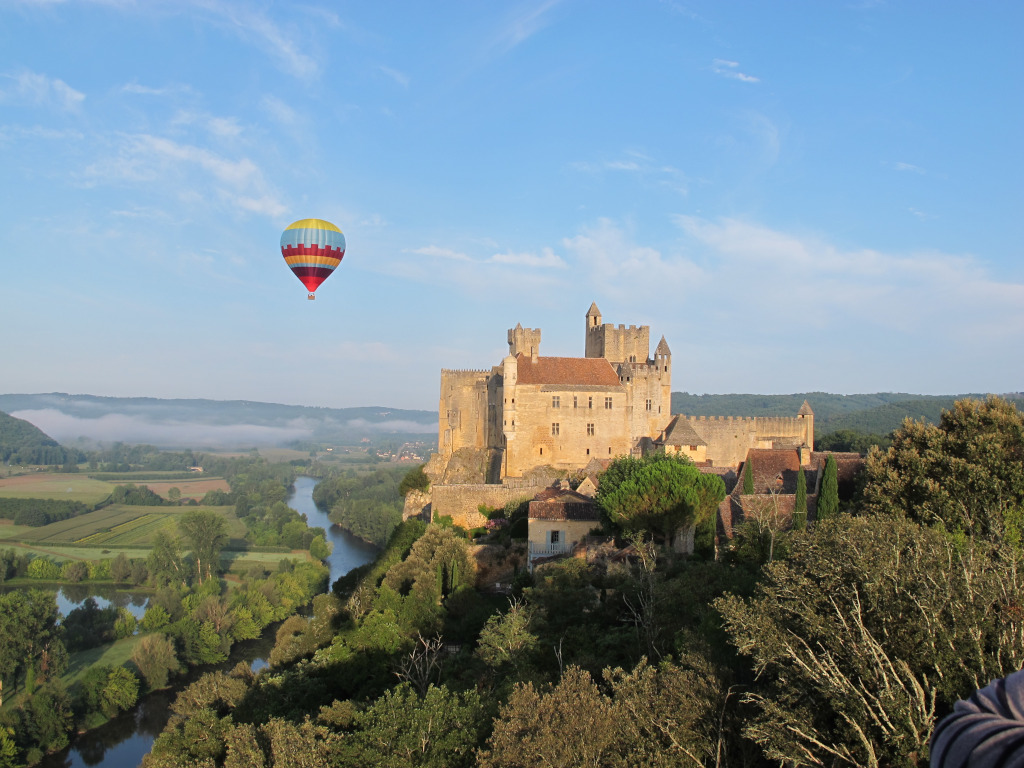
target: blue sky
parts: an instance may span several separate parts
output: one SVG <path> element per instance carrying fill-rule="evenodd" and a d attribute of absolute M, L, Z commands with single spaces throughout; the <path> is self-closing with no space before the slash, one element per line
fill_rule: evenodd
<path fill-rule="evenodd" d="M 414 2 L 330 3 L 0 0 L 0 391 L 257 400 L 320 406 L 437 407 L 440 368 L 489 368 L 507 353 L 506 330 L 518 323 L 543 329 L 542 354 L 582 356 L 585 311 L 596 300 L 607 322 L 651 325 L 652 345 L 664 334 L 674 354 L 673 390 L 706 393 L 1014 391 L 1024 389 L 1024 151 L 1023 4 L 1016 2 Z M 329 219 L 345 231 L 348 254 L 311 303 L 277 250 L 282 228 L 307 216 Z"/>

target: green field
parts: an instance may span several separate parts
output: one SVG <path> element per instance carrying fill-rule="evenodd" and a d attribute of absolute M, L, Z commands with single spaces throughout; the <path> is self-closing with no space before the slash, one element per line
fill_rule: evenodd
<path fill-rule="evenodd" d="M 29 498 L 77 501 L 92 505 L 99 503 L 108 497 L 116 484 L 90 478 L 82 474 L 66 473 L 37 473 L 30 475 L 23 475 L 5 478 L 0 478 L 0 497 L 13 498 Z"/>
<path fill-rule="evenodd" d="M 9 534 L 6 526 L 0 527 L 0 537 L 5 540 L 40 546 L 66 545 L 124 547 L 149 547 L 157 533 L 161 530 L 176 536 L 178 517 L 190 511 L 203 509 L 216 512 L 226 518 L 229 537 L 241 540 L 245 534 L 244 524 L 236 518 L 233 507 L 168 507 L 112 505 L 102 509 L 36 528 L 26 529 L 21 525 Z"/>

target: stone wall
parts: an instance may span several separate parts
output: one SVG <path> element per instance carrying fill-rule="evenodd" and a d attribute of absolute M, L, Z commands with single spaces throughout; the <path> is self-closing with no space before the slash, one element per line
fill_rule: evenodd
<path fill-rule="evenodd" d="M 483 484 L 463 484 L 459 485 L 434 485 L 431 489 L 431 509 L 432 519 L 442 516 L 451 516 L 456 524 L 467 529 L 477 528 L 485 524 L 486 518 L 478 512 L 478 506 L 484 505 L 490 508 L 503 508 L 508 502 L 529 499 L 535 495 L 539 488 L 507 488 L 501 485 Z"/>
<path fill-rule="evenodd" d="M 446 457 L 463 447 L 477 448 L 486 446 L 487 406 L 487 383 L 491 371 L 479 370 L 442 370 L 439 409 L 438 453 Z"/>
<path fill-rule="evenodd" d="M 627 406 L 627 395 L 624 387 L 559 388 L 541 385 L 519 385 L 515 389 L 515 427 L 509 424 L 504 473 L 507 477 L 518 477 L 541 464 L 565 470 L 582 468 L 594 459 L 606 459 L 629 454 L 633 446 L 630 428 L 630 412 Z M 613 406 L 606 409 L 605 402 L 610 396 Z M 556 396 L 560 405 L 554 408 L 553 401 Z"/>
<path fill-rule="evenodd" d="M 788 417 L 707 417 L 679 416 L 685 419 L 694 430 L 707 444 L 706 457 L 715 466 L 737 466 L 744 461 L 750 448 L 797 447 L 802 444 L 813 445 L 813 434 L 809 434 L 810 420 Z"/>

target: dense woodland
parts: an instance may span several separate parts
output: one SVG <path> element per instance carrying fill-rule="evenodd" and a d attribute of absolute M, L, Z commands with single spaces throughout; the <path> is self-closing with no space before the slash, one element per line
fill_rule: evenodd
<path fill-rule="evenodd" d="M 245 667 L 207 674 L 179 693 L 171 719 L 144 762 L 148 766 L 674 766 L 927 766 L 929 733 L 957 699 L 1024 664 L 1024 416 L 1009 401 L 960 400 L 934 424 L 908 421 L 892 434 L 889 448 L 870 450 L 860 486 L 848 500 L 824 489 L 816 515 L 786 523 L 750 519 L 730 542 L 715 542 L 710 524 L 725 488 L 677 459 L 618 459 L 602 480 L 598 498 L 606 530 L 624 548 L 593 560 L 565 559 L 517 576 L 510 595 L 477 591 L 468 541 L 455 529 L 413 521 L 396 524 L 378 560 L 351 573 L 315 599 L 312 617 L 291 616 L 280 626 L 269 669 L 255 676 Z M 145 654 L 126 670 L 98 670 L 69 692 L 54 677 L 68 649 L 126 629 L 127 618 L 87 608 L 66 627 L 57 627 L 47 599 L 23 592 L 7 611 L 14 650 L 0 653 L 0 676 L 33 691 L 20 706 L 0 714 L 0 766 L 18 764 L 62 743 L 70 726 L 116 710 L 147 686 L 156 687 L 183 664 L 222 658 L 224 639 L 247 634 L 275 612 L 259 611 L 284 589 L 291 607 L 318 586 L 295 572 L 252 577 L 258 587 L 232 590 L 204 566 L 210 552 L 183 559 L 170 547 L 155 547 L 146 575 L 162 587 L 150 610 Z M 282 536 L 272 513 L 290 468 L 232 459 L 230 493 L 212 502 L 233 503 L 258 523 L 253 529 Z M 325 476 L 319 501 L 333 509 L 385 510 L 400 495 L 398 475 Z M 689 524 L 697 528 L 695 555 L 677 555 L 669 544 Z"/>
<path fill-rule="evenodd" d="M 872 451 L 858 495 L 799 529 L 776 529 L 766 549 L 763 527 L 751 520 L 728 545 L 686 558 L 663 546 L 680 523 L 703 524 L 721 490 L 701 483 L 679 461 L 619 461 L 598 496 L 609 530 L 630 546 L 628 558 L 567 559 L 519 577 L 510 596 L 482 594 L 473 588 L 467 542 L 451 529 L 409 521 L 398 526 L 378 561 L 339 581 L 311 619 L 292 619 L 279 635 L 273 669 L 255 677 L 243 669 L 206 676 L 179 696 L 171 721 L 146 760 L 146 766 L 660 766 L 927 766 L 929 733 L 954 702 L 991 680 L 1024 666 L 1024 418 L 1010 403 L 995 399 L 958 402 L 935 426 L 909 422 L 894 434 L 891 449 Z M 640 482 L 652 492 L 631 501 L 624 490 Z"/>

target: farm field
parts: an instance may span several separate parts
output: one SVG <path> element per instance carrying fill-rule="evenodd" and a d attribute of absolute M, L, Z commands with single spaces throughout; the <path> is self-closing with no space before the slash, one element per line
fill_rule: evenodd
<path fill-rule="evenodd" d="M 244 524 L 236 518 L 232 507 L 167 507 L 112 505 L 99 510 L 10 535 L 0 528 L 0 535 L 9 541 L 15 538 L 23 543 L 36 546 L 71 545 L 94 547 L 100 546 L 149 548 L 156 533 L 163 530 L 176 536 L 177 532 L 176 520 L 179 516 L 195 509 L 206 509 L 217 512 L 227 520 L 228 535 L 241 540 L 245 533 Z"/>
<path fill-rule="evenodd" d="M 106 499 L 113 490 L 116 484 L 90 478 L 82 474 L 72 473 L 36 473 L 34 474 L 0 478 L 0 497 L 13 498 L 29 498 L 77 501 L 92 505 Z"/>
<path fill-rule="evenodd" d="M 170 488 L 175 487 L 179 489 L 183 500 L 191 498 L 200 501 L 208 491 L 217 490 L 227 492 L 231 490 L 226 480 L 217 477 L 193 480 L 159 481 L 141 481 L 134 484 L 147 486 L 150 490 L 166 499 Z"/>

